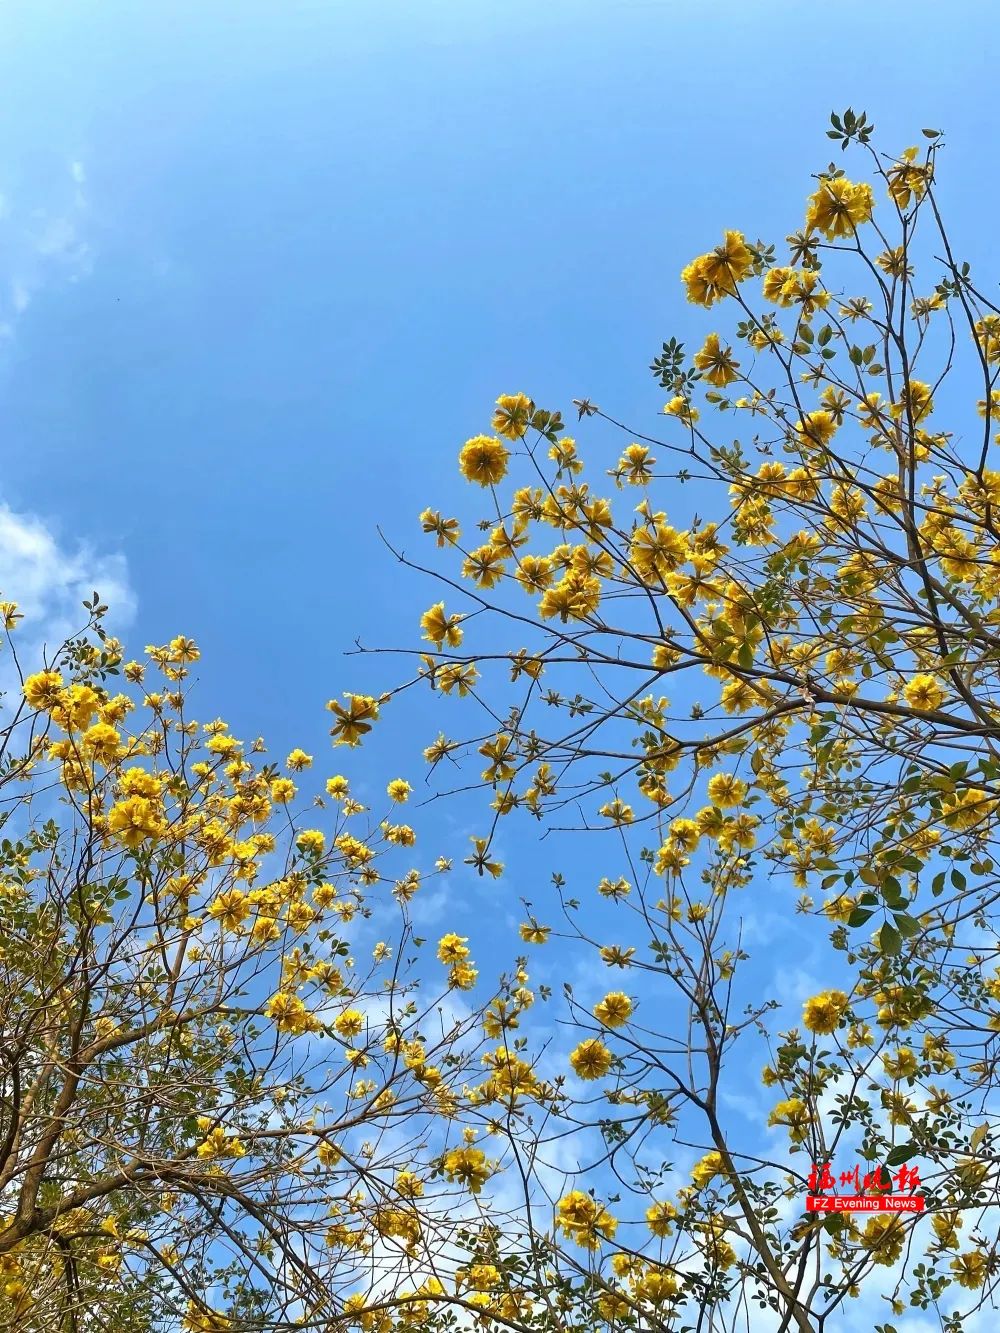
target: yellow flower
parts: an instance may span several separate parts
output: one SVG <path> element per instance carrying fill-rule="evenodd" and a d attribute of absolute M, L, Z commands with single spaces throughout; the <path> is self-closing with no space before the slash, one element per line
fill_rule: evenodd
<path fill-rule="evenodd" d="M 467 480 L 477 483 L 484 487 L 497 484 L 502 480 L 506 473 L 509 452 L 498 438 L 479 435 L 468 440 L 460 451 L 459 458 L 460 470 Z"/>
<path fill-rule="evenodd" d="M 692 1169 L 691 1176 L 694 1183 L 699 1189 L 705 1187 L 717 1176 L 725 1174 L 725 1165 L 721 1154 L 717 1151 L 710 1151 Z"/>
<path fill-rule="evenodd" d="M 829 990 L 809 999 L 803 1008 L 803 1023 L 808 1030 L 818 1034 L 830 1034 L 836 1030 L 848 1005 L 848 997 L 844 992 L 837 990 Z"/>
<path fill-rule="evenodd" d="M 454 933 L 448 933 L 439 939 L 437 954 L 439 961 L 447 965 L 452 965 L 460 962 L 468 958 L 470 951 L 467 947 L 468 937 L 461 937 Z"/>
<path fill-rule="evenodd" d="M 39 710 L 52 707 L 58 700 L 63 683 L 61 673 L 54 671 L 43 671 L 26 677 L 23 688 L 25 700 L 32 709 Z"/>
<path fill-rule="evenodd" d="M 673 1204 L 666 1201 L 655 1202 L 647 1211 L 645 1215 L 649 1229 L 653 1235 L 661 1238 L 671 1234 L 671 1222 L 677 1215 L 677 1211 Z"/>
<path fill-rule="evenodd" d="M 295 785 L 289 778 L 275 778 L 270 785 L 270 799 L 277 804 L 285 804 L 293 800 L 298 791 Z"/>
<path fill-rule="evenodd" d="M 270 998 L 265 1008 L 265 1014 L 273 1020 L 279 1032 L 288 1032 L 296 1035 L 316 1029 L 316 1021 L 300 998 L 288 992 L 280 991 Z"/>
<path fill-rule="evenodd" d="M 700 833 L 696 822 L 689 818 L 677 818 L 672 821 L 669 829 L 671 842 L 679 848 L 683 853 L 691 853 L 696 849 L 700 840 Z"/>
<path fill-rule="evenodd" d="M 631 961 L 635 953 L 635 947 L 622 948 L 618 946 L 602 946 L 600 950 L 601 959 L 608 967 L 617 966 L 623 968 L 631 966 Z"/>
<path fill-rule="evenodd" d="M 602 1237 L 613 1238 L 617 1227 L 617 1221 L 608 1212 L 602 1203 L 583 1191 L 574 1190 L 559 1200 L 557 1207 L 556 1223 L 566 1236 L 587 1249 L 598 1249 Z"/>
<path fill-rule="evenodd" d="M 581 1080 L 592 1081 L 605 1076 L 611 1068 L 613 1058 L 610 1051 L 596 1037 L 582 1041 L 570 1055 L 570 1065 Z"/>
<path fill-rule="evenodd" d="M 236 1136 L 227 1136 L 224 1127 L 218 1126 L 208 1134 L 206 1138 L 198 1147 L 196 1151 L 199 1158 L 203 1160 L 210 1160 L 222 1157 L 240 1157 L 245 1156 L 246 1150 L 240 1139 Z"/>
<path fill-rule="evenodd" d="M 182 635 L 170 640 L 169 649 L 169 655 L 171 660 L 176 663 L 190 663 L 200 659 L 201 653 L 194 640 Z"/>
<path fill-rule="evenodd" d="M 163 782 L 152 773 L 148 773 L 144 768 L 127 768 L 119 777 L 119 784 L 122 796 L 146 796 L 147 800 L 156 801 L 163 789 Z"/>
<path fill-rule="evenodd" d="M 861 1243 L 871 1254 L 875 1263 L 890 1267 L 899 1257 L 902 1252 L 906 1232 L 899 1216 L 894 1214 L 880 1214 L 870 1219 L 860 1237 Z"/>
<path fill-rule="evenodd" d="M 364 1014 L 354 1009 L 347 1009 L 336 1017 L 333 1026 L 339 1035 L 346 1038 L 351 1038 L 361 1033 L 364 1027 Z"/>
<path fill-rule="evenodd" d="M 974 327 L 974 336 L 981 347 L 988 362 L 993 364 L 1000 360 L 1000 315 L 991 314 L 977 321 Z"/>
<path fill-rule="evenodd" d="M 734 360 L 731 348 L 721 348 L 719 334 L 713 332 L 708 335 L 702 348 L 693 358 L 695 367 L 702 372 L 704 380 L 717 387 L 723 388 L 738 379 L 739 363 Z"/>
<path fill-rule="evenodd" d="M 640 1299 L 647 1300 L 656 1305 L 675 1300 L 680 1294 L 680 1285 L 673 1273 L 651 1269 L 642 1276 L 635 1287 L 635 1296 Z"/>
<path fill-rule="evenodd" d="M 159 805 L 152 800 L 137 796 L 132 796 L 113 805 L 108 816 L 108 829 L 128 850 L 135 850 L 145 841 L 155 840 L 163 834 L 167 825 Z"/>
<path fill-rule="evenodd" d="M 882 1062 L 886 1072 L 892 1079 L 899 1079 L 912 1077 L 918 1072 L 919 1064 L 913 1051 L 907 1047 L 898 1047 L 894 1055 L 883 1053 Z"/>
<path fill-rule="evenodd" d="M 522 923 L 519 927 L 519 933 L 522 940 L 532 944 L 542 944 L 546 943 L 551 932 L 551 927 L 528 923 Z"/>
<path fill-rule="evenodd" d="M 680 532 L 665 523 L 660 522 L 651 527 L 640 527 L 631 539 L 630 562 L 639 576 L 646 584 L 656 584 L 665 582 L 668 575 L 688 560 L 690 553 L 686 532 Z"/>
<path fill-rule="evenodd" d="M 449 986 L 463 990 L 470 990 L 474 987 L 479 971 L 468 961 L 460 961 L 451 967 L 449 975 Z"/>
<path fill-rule="evenodd" d="M 818 410 L 806 414 L 797 422 L 794 428 L 799 438 L 798 443 L 805 445 L 807 441 L 815 445 L 826 446 L 832 438 L 838 427 L 837 420 L 833 414 L 826 410 Z"/>
<path fill-rule="evenodd" d="M 908 413 L 914 423 L 920 422 L 932 412 L 934 407 L 930 384 L 911 379 L 904 387 L 899 400 L 891 405 L 890 412 L 893 417 L 898 420 Z"/>
<path fill-rule="evenodd" d="M 792 1098 L 780 1102 L 773 1108 L 768 1119 L 768 1126 L 783 1125 L 787 1127 L 792 1142 L 803 1142 L 808 1135 L 809 1115 L 807 1107 L 801 1099 Z"/>
<path fill-rule="evenodd" d="M 387 793 L 391 800 L 397 803 L 405 803 L 412 789 L 409 783 L 403 779 L 398 778 L 389 782 L 387 786 Z"/>
<path fill-rule="evenodd" d="M 221 894 L 213 901 L 208 910 L 210 916 L 218 921 L 223 929 L 234 932 L 238 932 L 244 919 L 249 915 L 250 905 L 246 894 L 235 888 Z"/>
<path fill-rule="evenodd" d="M 513 440 L 521 438 L 527 429 L 534 409 L 534 403 L 523 393 L 499 395 L 496 401 L 496 410 L 493 415 L 492 426 L 497 434 Z"/>
<path fill-rule="evenodd" d="M 443 600 L 433 605 L 422 615 L 420 624 L 423 631 L 423 637 L 433 643 L 438 649 L 442 649 L 446 643 L 448 647 L 459 647 L 463 638 L 463 631 L 460 626 L 461 615 L 455 614 L 446 617 Z"/>
<path fill-rule="evenodd" d="M 233 736 L 221 734 L 216 734 L 211 737 L 205 746 L 206 750 L 214 754 L 225 757 L 229 757 L 235 754 L 241 747 L 241 742 Z"/>
<path fill-rule="evenodd" d="M 978 1250 L 974 1250 L 951 1259 L 950 1267 L 955 1272 L 959 1285 L 969 1289 L 977 1289 L 982 1286 L 987 1275 L 988 1269 L 988 1262 L 985 1254 Z"/>
<path fill-rule="evenodd" d="M 442 1165 L 446 1178 L 464 1185 L 474 1194 L 478 1194 L 493 1172 L 484 1152 L 480 1149 L 466 1146 L 446 1153 L 442 1161 Z"/>
<path fill-rule="evenodd" d="M 933 1215 L 931 1219 L 931 1227 L 942 1248 L 957 1249 L 959 1243 L 957 1234 L 963 1223 L 959 1210 L 944 1210 Z"/>
<path fill-rule="evenodd" d="M 456 543 L 461 535 L 458 520 L 451 518 L 445 518 L 438 512 L 428 508 L 421 513 L 420 520 L 423 531 L 428 534 L 432 533 L 436 535 L 438 547 Z"/>
<path fill-rule="evenodd" d="M 185 1317 L 182 1325 L 183 1333 L 228 1333 L 232 1326 L 231 1321 L 225 1316 L 215 1312 L 198 1302 L 190 1300 L 187 1306 Z"/>
<path fill-rule="evenodd" d="M 700 416 L 700 411 L 681 395 L 676 395 L 663 407 L 663 413 L 675 417 L 685 425 L 692 426 L 697 423 Z"/>
<path fill-rule="evenodd" d="M 601 1002 L 596 1005 L 593 1011 L 595 1018 L 607 1027 L 616 1028 L 625 1024 L 630 1018 L 632 1011 L 632 1003 L 630 998 L 622 992 L 613 992 L 607 994 Z"/>
<path fill-rule="evenodd" d="M 299 833 L 296 839 L 296 845 L 304 854 L 317 856 L 322 855 L 325 848 L 325 836 L 320 830 L 308 829 Z"/>
<path fill-rule="evenodd" d="M 300 748 L 295 748 L 289 754 L 286 759 L 286 767 L 292 771 L 299 772 L 311 766 L 313 762 L 313 757 L 307 754 Z"/>
<path fill-rule="evenodd" d="M 946 825 L 961 830 L 969 829 L 983 822 L 996 809 L 996 802 L 987 798 L 987 793 L 981 788 L 967 788 L 942 799 L 942 814 Z"/>
<path fill-rule="evenodd" d="M 912 677 L 904 686 L 903 693 L 906 702 L 913 707 L 922 711 L 933 711 L 939 708 L 945 697 L 945 692 L 934 677 L 925 673 L 921 673 Z"/>
<path fill-rule="evenodd" d="M 848 921 L 856 908 L 856 899 L 846 894 L 840 894 L 837 898 L 825 901 L 823 905 L 824 914 L 831 920 L 844 924 Z"/>
<path fill-rule="evenodd" d="M 53 721 L 64 730 L 87 729 L 100 707 L 100 698 L 90 686 L 77 684 L 70 686 L 61 693 L 54 704 L 50 705 Z"/>
<path fill-rule="evenodd" d="M 380 703 L 371 696 L 352 694 L 346 694 L 347 707 L 334 699 L 327 703 L 328 710 L 334 713 L 336 720 L 330 733 L 337 744 L 359 745 L 363 736 L 369 732 L 374 721 L 378 720 Z"/>
<path fill-rule="evenodd" d="M 897 164 L 890 168 L 887 173 L 889 193 L 900 209 L 906 210 L 914 198 L 919 200 L 925 192 L 927 183 L 932 173 L 930 166 L 913 165 L 919 152 L 915 146 L 903 151 Z"/>
<path fill-rule="evenodd" d="M 98 722 L 84 732 L 81 741 L 83 752 L 98 762 L 107 764 L 113 761 L 119 753 L 120 735 L 116 729 L 104 722 Z"/>
<path fill-rule="evenodd" d="M 402 1170 L 397 1173 L 395 1180 L 395 1188 L 400 1197 L 412 1199 L 421 1197 L 424 1192 L 424 1183 L 422 1179 L 409 1170 Z"/>
<path fill-rule="evenodd" d="M 789 287 L 794 284 L 797 275 L 795 269 L 785 266 L 779 266 L 769 270 L 765 276 L 762 289 L 764 298 L 770 302 L 786 307 L 792 305 L 793 295 Z"/>
<path fill-rule="evenodd" d="M 807 228 L 820 230 L 829 240 L 853 236 L 856 228 L 871 219 L 874 203 L 871 186 L 866 183 L 855 184 L 842 177 L 822 181 L 819 188 L 810 198 L 806 219 Z"/>
<path fill-rule="evenodd" d="M 633 822 L 634 814 L 632 807 L 617 799 L 604 804 L 599 811 L 600 815 L 610 820 L 618 827 Z"/>
<path fill-rule="evenodd" d="M 753 257 L 745 242 L 744 236 L 736 230 L 726 230 L 723 244 L 706 254 L 698 257 L 682 271 L 681 277 L 686 287 L 687 299 L 694 303 L 709 307 L 716 301 L 735 292 L 736 286 L 753 266 Z"/>
<path fill-rule="evenodd" d="M 730 774 L 716 774 L 709 781 L 707 785 L 707 793 L 714 806 L 723 809 L 734 807 L 741 803 L 747 792 L 747 784 L 743 781 Z"/>
<path fill-rule="evenodd" d="M 341 1154 L 338 1148 L 330 1142 L 324 1140 L 318 1145 L 316 1154 L 319 1161 L 323 1166 L 329 1166 L 336 1165 L 341 1158 Z"/>
<path fill-rule="evenodd" d="M 652 469 L 655 464 L 656 460 L 648 448 L 644 445 L 634 442 L 625 449 L 618 463 L 618 471 L 625 476 L 631 485 L 646 485 L 652 478 Z"/>

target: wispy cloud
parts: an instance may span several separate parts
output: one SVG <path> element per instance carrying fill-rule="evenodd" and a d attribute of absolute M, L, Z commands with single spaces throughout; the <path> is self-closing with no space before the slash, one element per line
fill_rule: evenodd
<path fill-rule="evenodd" d="M 16 601 L 24 617 L 14 637 L 23 670 L 30 669 L 87 621 L 81 604 L 96 590 L 111 609 L 110 620 L 113 631 L 126 627 L 135 612 L 135 599 L 123 554 L 99 552 L 87 543 L 65 544 L 38 515 L 16 513 L 0 501 L 0 592 L 4 599 Z M 10 687 L 11 662 L 7 661 L 0 669 L 3 687 Z"/>
<path fill-rule="evenodd" d="M 94 256 L 93 242 L 87 227 L 89 207 L 86 191 L 86 171 L 82 161 L 70 161 L 63 174 L 46 187 L 51 197 L 43 202 L 0 193 L 0 251 L 3 255 L 3 274 L 0 280 L 0 338 L 12 338 L 18 320 L 43 288 L 53 283 L 77 282 L 91 272 Z"/>

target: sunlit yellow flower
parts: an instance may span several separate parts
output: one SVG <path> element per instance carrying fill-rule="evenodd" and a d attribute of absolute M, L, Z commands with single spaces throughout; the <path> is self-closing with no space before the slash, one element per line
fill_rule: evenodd
<path fill-rule="evenodd" d="M 623 992 L 612 992 L 605 995 L 604 999 L 597 1004 L 593 1011 L 595 1018 L 604 1025 L 610 1028 L 617 1028 L 628 1022 L 632 1012 L 632 1000 Z"/>
<path fill-rule="evenodd" d="M 803 1011 L 803 1023 L 807 1029 L 817 1034 L 825 1035 L 835 1032 L 849 1003 L 846 993 L 838 990 L 830 990 L 813 997 L 806 1002 Z"/>
<path fill-rule="evenodd" d="M 468 440 L 460 452 L 459 459 L 460 468 L 464 477 L 468 480 L 484 486 L 494 485 L 502 480 L 506 472 L 509 452 L 500 440 L 494 437 L 479 435 Z"/>
<path fill-rule="evenodd" d="M 577 1076 L 585 1080 L 594 1080 L 604 1077 L 612 1066 L 613 1058 L 609 1050 L 597 1039 L 592 1038 L 582 1041 L 570 1055 L 570 1064 Z"/>

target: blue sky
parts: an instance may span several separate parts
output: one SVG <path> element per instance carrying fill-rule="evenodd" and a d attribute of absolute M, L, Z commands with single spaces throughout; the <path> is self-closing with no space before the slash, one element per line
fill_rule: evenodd
<path fill-rule="evenodd" d="M 664 398 L 646 368 L 663 338 L 700 339 L 705 318 L 685 305 L 677 274 L 728 225 L 779 242 L 799 224 L 810 175 L 838 152 L 824 136 L 830 109 L 866 109 L 886 150 L 917 143 L 921 126 L 945 129 L 941 191 L 962 256 L 988 258 L 999 189 L 991 157 L 1000 111 L 991 89 L 996 26 L 990 6 L 956 0 L 945 24 L 932 3 L 744 4 L 545 2 L 306 3 L 17 0 L 4 6 L 0 72 L 8 113 L 0 125 L 0 409 L 6 446 L 2 499 L 15 511 L 39 516 L 64 552 L 86 542 L 118 580 L 123 557 L 137 608 L 128 635 L 137 647 L 185 631 L 201 643 L 200 711 L 227 716 L 240 734 L 266 733 L 277 755 L 297 743 L 323 756 L 326 698 L 366 679 L 342 654 L 354 641 L 413 644 L 431 588 L 404 578 L 377 538 L 376 522 L 411 550 L 423 550 L 415 517 L 424 506 L 470 509 L 454 460 L 462 441 L 485 428 L 496 393 L 523 389 L 552 409 L 586 395 L 639 429 L 653 430 Z M 430 727 L 411 711 L 398 730 L 399 772 L 413 774 Z M 495 887 L 456 878 L 454 911 L 471 922 Z"/>
<path fill-rule="evenodd" d="M 987 97 L 990 20 L 982 5 L 953 4 L 943 26 L 931 5 L 839 5 L 836 12 L 793 4 L 703 5 L 656 3 L 259 3 L 30 3 L 6 5 L 0 71 L 11 112 L 0 127 L 0 191 L 6 202 L 8 281 L 29 283 L 30 299 L 0 355 L 7 503 L 42 514 L 67 539 L 125 553 L 138 599 L 137 640 L 160 640 L 182 627 L 205 646 L 202 680 L 235 720 L 294 738 L 344 676 L 339 654 L 357 634 L 399 643 L 424 590 L 401 597 L 397 571 L 376 540 L 375 522 L 411 541 L 418 509 L 457 496 L 456 450 L 483 425 L 495 394 L 522 387 L 553 408 L 586 394 L 639 427 L 653 426 L 662 396 L 645 367 L 665 336 L 700 336 L 704 319 L 684 305 L 676 274 L 728 224 L 777 240 L 798 223 L 809 175 L 831 156 L 824 130 L 831 107 L 866 107 L 887 146 L 905 147 L 927 123 L 948 130 L 943 189 L 965 253 L 985 252 L 998 186 L 984 154 L 996 138 L 998 107 Z M 68 253 L 33 255 L 41 214 L 69 223 Z M 274 690 L 294 678 L 297 703 L 274 709 Z"/>

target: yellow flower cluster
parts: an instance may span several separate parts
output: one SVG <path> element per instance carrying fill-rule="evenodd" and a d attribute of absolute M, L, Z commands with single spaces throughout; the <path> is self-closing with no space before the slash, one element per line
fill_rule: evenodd
<path fill-rule="evenodd" d="M 570 1239 L 582 1247 L 591 1250 L 599 1248 L 602 1239 L 613 1239 L 617 1228 L 617 1221 L 600 1201 L 583 1191 L 575 1190 L 559 1199 L 556 1210 L 557 1227 Z"/>
<path fill-rule="evenodd" d="M 836 1031 L 848 1006 L 848 996 L 840 990 L 830 990 L 814 996 L 805 1003 L 803 1011 L 803 1023 L 808 1030 L 819 1035 L 827 1035 Z"/>

